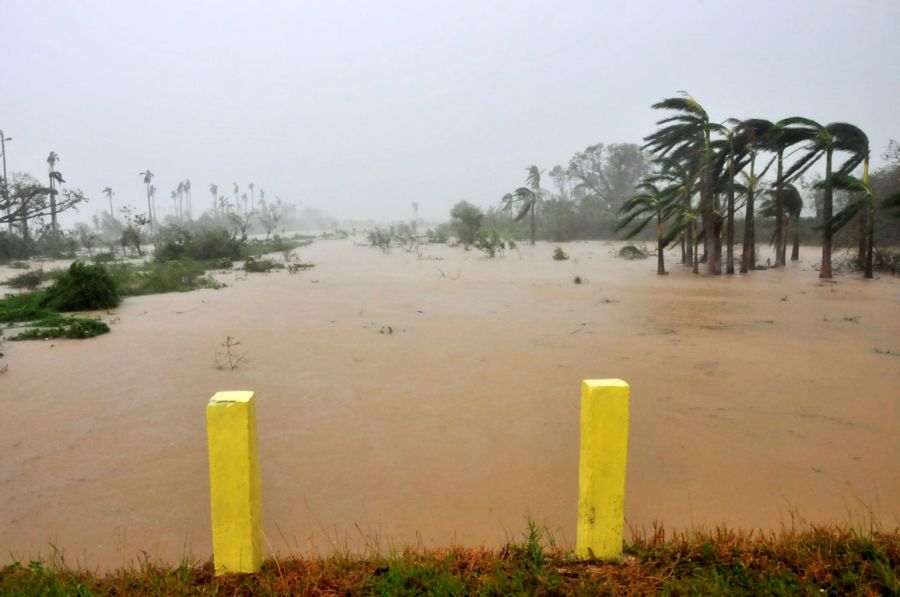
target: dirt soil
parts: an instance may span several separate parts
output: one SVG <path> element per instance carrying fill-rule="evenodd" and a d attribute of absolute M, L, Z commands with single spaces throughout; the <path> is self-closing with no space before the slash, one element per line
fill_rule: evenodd
<path fill-rule="evenodd" d="M 107 569 L 131 562 L 142 552 L 168 562 L 211 555 L 205 404 L 219 390 L 248 389 L 256 391 L 264 504 L 264 527 L 271 552 L 303 554 L 420 545 L 497 545 L 521 535 L 527 515 L 548 526 L 562 546 L 574 544 L 580 380 L 620 376 L 632 385 L 632 410 L 626 510 L 628 528 L 714 526 L 773 529 L 796 522 L 900 525 L 900 278 L 868 281 L 851 274 L 823 284 L 816 275 L 817 249 L 804 249 L 799 263 L 746 276 L 695 277 L 669 259 L 670 276 L 657 277 L 655 260 L 623 261 L 612 256 L 619 245 L 597 242 L 565 244 L 570 261 L 552 261 L 553 244 L 527 245 L 496 259 L 446 246 L 423 246 L 419 255 L 395 249 L 390 255 L 346 241 L 319 241 L 296 252 L 316 268 L 295 274 L 220 274 L 228 288 L 131 298 L 102 319 L 111 322 L 112 333 L 88 340 L 5 343 L 7 374 L 0 376 L 0 563 L 61 550 L 70 563 Z M 233 370 L 218 370 L 213 363 L 228 335 L 247 360 Z"/>

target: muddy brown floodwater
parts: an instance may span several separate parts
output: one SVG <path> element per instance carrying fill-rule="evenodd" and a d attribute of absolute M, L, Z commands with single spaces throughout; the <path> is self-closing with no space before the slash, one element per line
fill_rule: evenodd
<path fill-rule="evenodd" d="M 220 276 L 228 288 L 126 299 L 112 315 L 112 333 L 91 340 L 6 343 L 7 374 L 0 377 L 0 561 L 61 550 L 69 563 L 104 569 L 133 562 L 140 552 L 168 561 L 211 555 L 204 406 L 216 390 L 251 389 L 257 394 L 265 531 L 270 551 L 302 553 L 453 544 L 494 546 L 521 535 L 528 516 L 547 526 L 561 545 L 573 545 L 576 509 L 579 395 L 582 378 L 622 377 L 632 386 L 632 420 L 626 502 L 628 528 L 649 528 L 656 520 L 673 529 L 718 525 L 774 530 L 793 521 L 900 524 L 900 279 L 866 281 L 848 275 L 822 285 L 812 267 L 819 253 L 805 248 L 800 263 L 747 276 L 697 278 L 670 262 L 671 276 L 656 277 L 654 259 L 629 263 L 612 257 L 613 245 L 596 242 L 566 244 L 570 261 L 552 261 L 552 245 L 525 246 L 496 260 L 448 246 L 425 246 L 420 257 L 397 249 L 389 255 L 345 241 L 322 241 L 297 251 L 317 267 L 306 272 Z M 247 361 L 234 370 L 216 370 L 213 355 L 228 335 L 238 339 Z"/>

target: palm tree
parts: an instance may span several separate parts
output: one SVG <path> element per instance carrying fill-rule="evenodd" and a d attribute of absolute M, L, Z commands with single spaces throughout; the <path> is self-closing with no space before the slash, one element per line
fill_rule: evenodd
<path fill-rule="evenodd" d="M 790 125 L 797 125 L 810 142 L 806 147 L 807 153 L 796 161 L 785 173 L 785 178 L 800 175 L 822 156 L 826 158 L 826 172 L 823 184 L 824 188 L 823 209 L 822 259 L 819 277 L 825 279 L 832 278 L 832 245 L 834 228 L 831 224 L 833 216 L 833 188 L 832 184 L 833 166 L 833 155 L 835 150 L 849 151 L 852 157 L 839 169 L 844 174 L 864 161 L 868 148 L 868 138 L 862 130 L 849 123 L 833 123 L 823 126 L 812 120 L 801 117 L 791 117 L 780 122 Z"/>
<path fill-rule="evenodd" d="M 55 170 L 55 165 L 59 160 L 59 156 L 55 151 L 51 151 L 46 160 L 49 166 L 49 189 L 51 209 L 51 223 L 54 240 L 56 239 L 58 233 L 58 229 L 56 205 L 56 196 L 59 192 L 55 190 L 54 183 L 61 183 L 65 182 L 62 177 L 61 173 Z"/>
<path fill-rule="evenodd" d="M 782 188 L 783 214 L 781 247 L 777 245 L 778 239 L 773 232 L 772 242 L 776 247 L 776 252 L 786 253 L 786 246 L 788 234 L 792 231 L 793 237 L 792 255 L 791 260 L 795 261 L 799 260 L 799 221 L 803 206 L 802 195 L 793 184 L 788 183 Z M 760 216 L 777 218 L 776 205 L 778 193 L 774 188 L 768 192 L 768 197 L 760 209 Z"/>
<path fill-rule="evenodd" d="M 184 184 L 184 190 L 186 197 L 187 208 L 186 212 L 188 221 L 192 220 L 192 211 L 191 188 L 191 183 L 190 179 L 185 179 Z"/>
<path fill-rule="evenodd" d="M 665 180 L 679 202 L 681 214 L 692 213 L 692 199 L 696 191 L 697 181 L 696 163 L 687 162 L 681 163 L 674 160 L 662 158 L 657 161 L 661 168 L 661 172 L 653 179 L 658 180 Z M 683 225 L 677 226 L 682 242 L 686 247 L 683 257 L 683 264 L 697 272 L 697 268 L 695 263 L 694 222 L 695 218 L 681 218 Z"/>
<path fill-rule="evenodd" d="M 237 212 L 240 213 L 239 189 L 237 182 L 233 183 L 233 188 L 235 199 L 235 204 Z"/>
<path fill-rule="evenodd" d="M 153 233 L 153 219 L 152 215 L 153 213 L 151 200 L 150 185 L 152 179 L 154 175 L 148 168 L 147 170 L 138 174 L 144 177 L 143 180 L 146 186 L 147 193 L 148 207 L 148 211 L 150 230 L 151 236 Z"/>
<path fill-rule="evenodd" d="M 741 132 L 737 142 L 746 153 L 749 166 L 749 174 L 744 172 L 746 201 L 745 206 L 745 223 L 740 272 L 745 273 L 752 270 L 756 267 L 755 234 L 755 195 L 759 182 L 771 164 L 767 165 L 758 175 L 756 171 L 756 160 L 759 151 L 766 147 L 768 142 L 768 136 L 775 124 L 763 119 L 747 119 L 740 123 Z"/>
<path fill-rule="evenodd" d="M 215 183 L 210 183 L 208 187 L 213 199 L 213 212 L 215 213 L 217 210 L 217 205 L 218 187 Z"/>
<path fill-rule="evenodd" d="M 717 213 L 716 201 L 713 186 L 713 165 L 712 132 L 718 130 L 720 125 L 711 123 L 705 109 L 687 93 L 682 91 L 681 97 L 667 98 L 653 105 L 652 109 L 674 110 L 676 115 L 660 120 L 657 124 L 664 126 L 646 138 L 644 148 L 649 148 L 651 152 L 658 156 L 680 161 L 688 158 L 697 163 L 700 184 L 700 213 L 704 231 L 704 240 L 706 248 L 708 273 L 717 275 L 720 271 L 718 255 L 714 245 L 721 222 L 721 215 Z"/>
<path fill-rule="evenodd" d="M 248 186 L 250 193 L 251 205 L 255 205 L 256 204 L 254 191 L 255 187 L 254 183 L 250 182 Z"/>
<path fill-rule="evenodd" d="M 625 218 L 617 223 L 616 230 L 621 230 L 630 225 L 633 221 L 638 220 L 637 224 L 626 234 L 626 238 L 632 238 L 641 232 L 655 217 L 656 221 L 657 249 L 658 266 L 657 271 L 658 275 L 666 275 L 664 260 L 664 249 L 678 234 L 680 230 L 664 235 L 664 224 L 672 214 L 677 212 L 680 205 L 677 190 L 674 184 L 661 190 L 654 184 L 654 178 L 639 184 L 636 188 L 640 192 L 625 201 L 620 209 L 620 213 L 627 214 Z"/>
<path fill-rule="evenodd" d="M 173 210 L 174 214 L 177 219 L 178 209 L 178 190 L 174 190 L 170 192 L 170 196 L 173 201 Z"/>
<path fill-rule="evenodd" d="M 151 207 L 152 211 L 149 215 L 149 220 L 157 219 L 157 211 L 155 203 L 155 196 L 157 189 L 155 186 L 151 185 L 149 189 L 149 195 L 151 202 Z"/>
<path fill-rule="evenodd" d="M 530 213 L 530 244 L 535 246 L 535 213 L 536 205 L 540 198 L 541 191 L 540 187 L 541 173 L 537 166 L 533 165 L 525 169 L 529 173 L 525 181 L 530 187 L 520 187 L 512 193 L 507 193 L 502 199 L 502 205 L 508 211 L 512 212 L 514 204 L 519 204 L 518 212 L 515 217 L 515 221 L 521 221 L 526 215 Z"/>
<path fill-rule="evenodd" d="M 249 214 L 251 210 L 250 206 L 248 204 L 248 196 L 246 192 L 241 194 L 241 198 L 243 199 L 244 205 L 244 212 L 245 214 Z"/>
<path fill-rule="evenodd" d="M 114 192 L 112 188 L 106 186 L 102 192 L 108 197 L 110 204 L 110 210 L 109 212 L 111 217 L 113 217 L 113 208 L 112 199 Z"/>
<path fill-rule="evenodd" d="M 183 218 L 183 208 L 184 186 L 184 181 L 179 181 L 177 188 L 178 200 L 177 215 L 177 219 L 182 220 Z"/>

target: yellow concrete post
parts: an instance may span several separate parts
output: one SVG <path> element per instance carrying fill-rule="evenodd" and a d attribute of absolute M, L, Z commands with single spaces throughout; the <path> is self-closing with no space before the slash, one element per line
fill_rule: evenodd
<path fill-rule="evenodd" d="M 253 573 L 259 571 L 262 561 L 260 476 L 259 472 L 254 392 L 249 391 L 217 392 L 210 400 L 206 409 L 208 434 L 212 531 L 215 571 L 216 575 L 231 573 Z"/>
<path fill-rule="evenodd" d="M 582 559 L 615 559 L 621 557 L 624 528 L 624 498 L 629 417 L 629 384 L 619 379 L 583 380 L 580 413 L 580 447 L 578 521 L 576 535 L 576 556 Z"/>

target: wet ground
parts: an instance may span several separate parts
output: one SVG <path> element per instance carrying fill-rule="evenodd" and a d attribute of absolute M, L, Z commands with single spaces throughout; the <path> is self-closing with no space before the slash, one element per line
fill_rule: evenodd
<path fill-rule="evenodd" d="M 222 274 L 227 288 L 128 299 L 106 319 L 113 332 L 90 340 L 6 343 L 8 372 L 0 378 L 0 562 L 61 549 L 69 562 L 103 569 L 133 561 L 141 551 L 168 561 L 211 555 L 204 407 L 216 390 L 249 389 L 256 391 L 264 501 L 264 526 L 271 551 L 306 552 L 458 543 L 496 545 L 521 535 L 528 515 L 548 527 L 563 546 L 574 543 L 580 380 L 621 376 L 633 389 L 626 512 L 628 528 L 649 528 L 656 520 L 674 529 L 716 524 L 771 529 L 796 522 L 900 525 L 900 279 L 865 281 L 849 274 L 823 285 L 812 268 L 819 253 L 804 249 L 802 262 L 745 276 L 697 278 L 670 261 L 671 276 L 657 277 L 655 259 L 628 262 L 611 257 L 615 246 L 600 242 L 564 244 L 571 260 L 552 261 L 553 245 L 524 246 L 495 260 L 446 246 L 426 246 L 417 254 L 395 249 L 390 255 L 346 241 L 319 241 L 297 253 L 316 268 L 295 274 Z M 241 342 L 233 351 L 247 359 L 232 371 L 214 367 L 228 336 Z"/>

